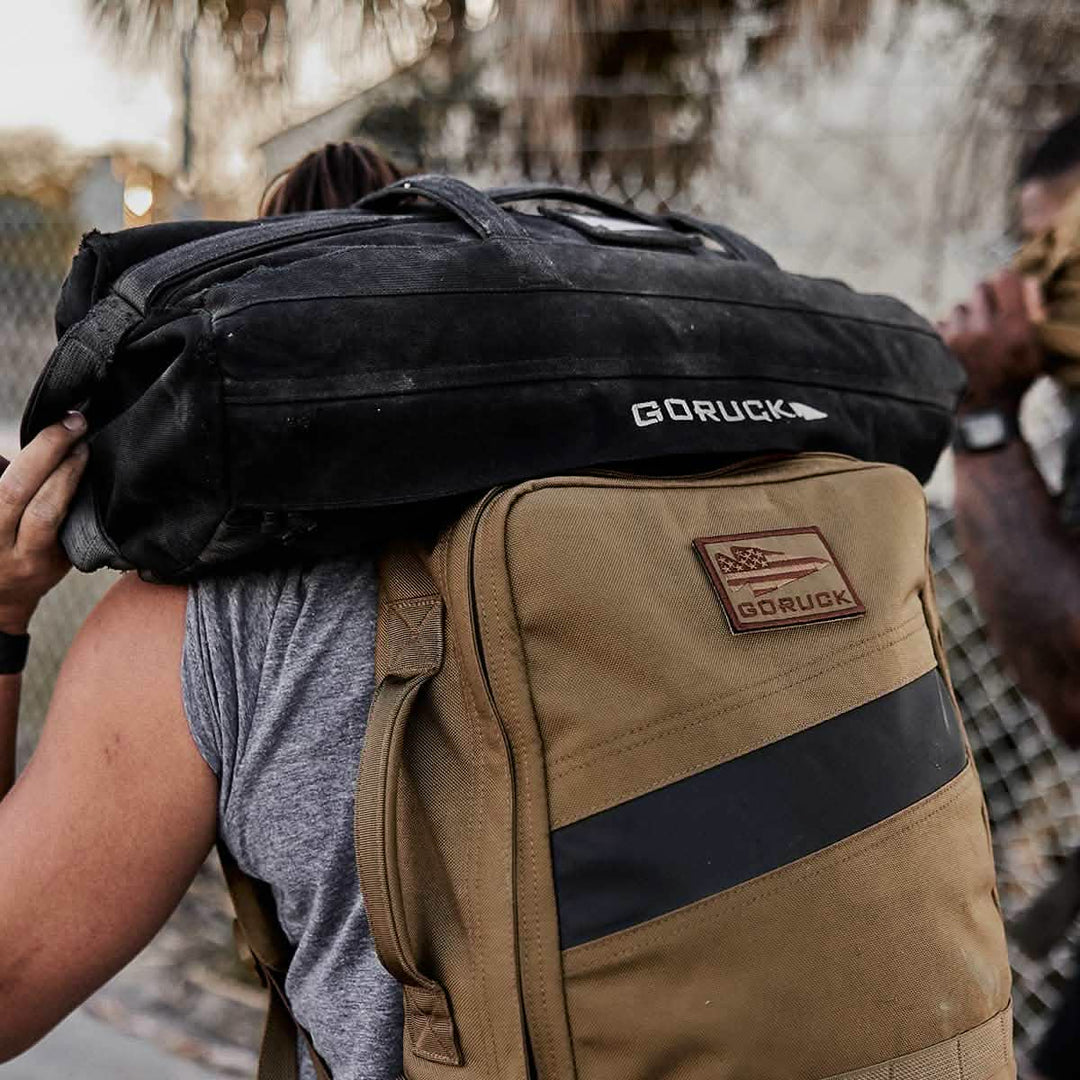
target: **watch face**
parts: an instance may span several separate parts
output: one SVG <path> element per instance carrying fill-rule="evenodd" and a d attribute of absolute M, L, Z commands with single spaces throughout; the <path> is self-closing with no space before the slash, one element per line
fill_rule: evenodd
<path fill-rule="evenodd" d="M 1005 441 L 1008 436 L 1007 428 L 1003 417 L 997 413 L 987 412 L 971 415 L 965 418 L 964 429 L 964 436 L 969 445 L 974 449 L 982 449 L 992 447 Z"/>
<path fill-rule="evenodd" d="M 974 412 L 958 417 L 957 424 L 962 443 L 968 449 L 972 451 L 991 449 L 1005 444 L 1012 438 L 1013 428 L 1006 416 L 996 410 Z"/>

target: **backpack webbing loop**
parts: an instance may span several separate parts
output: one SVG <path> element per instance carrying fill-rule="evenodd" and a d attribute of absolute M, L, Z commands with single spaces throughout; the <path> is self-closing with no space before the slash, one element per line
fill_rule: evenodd
<path fill-rule="evenodd" d="M 444 1064 L 462 1064 L 448 997 L 440 984 L 420 971 L 406 929 L 401 882 L 397 874 L 397 803 L 405 729 L 416 698 L 442 666 L 444 654 L 444 603 L 435 585 L 418 559 L 385 559 L 381 579 L 382 613 L 376 665 L 382 674 L 370 707 L 355 803 L 355 835 L 358 870 L 367 913 L 382 964 L 403 986 L 406 1034 L 415 1055 Z"/>

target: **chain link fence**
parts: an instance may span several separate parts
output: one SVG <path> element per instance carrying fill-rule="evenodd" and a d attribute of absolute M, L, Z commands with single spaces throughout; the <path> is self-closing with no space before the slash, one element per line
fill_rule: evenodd
<path fill-rule="evenodd" d="M 897 276 L 899 253 L 920 241 L 896 207 L 901 198 L 916 198 L 888 157 L 910 158 L 911 138 L 901 131 L 892 150 L 876 129 L 872 148 L 840 125 L 793 129 L 794 110 L 767 118 L 783 132 L 787 156 L 781 164 L 754 165 L 752 138 L 761 139 L 760 112 L 750 100 L 736 96 L 743 118 L 723 130 L 712 183 L 698 176 L 687 189 L 634 190 L 643 207 L 664 202 L 723 218 L 771 246 L 784 239 L 804 268 L 851 277 L 855 285 L 905 291 Z M 971 580 L 957 545 L 947 494 L 933 499 L 931 548 L 953 677 L 980 770 L 994 837 L 1002 902 L 1007 918 L 1024 908 L 1080 838 L 1080 763 L 1051 737 L 1036 712 L 1001 669 L 973 600 Z M 55 339 L 51 312 L 79 232 L 71 215 L 0 195 L 0 421 L 0 452 L 9 453 L 17 444 L 17 422 L 28 392 Z M 90 576 L 72 575 L 44 602 L 33 627 L 35 643 L 25 681 L 21 752 L 23 759 L 41 722 L 58 666 L 75 630 L 115 576 L 105 572 Z M 1028 1050 L 1047 1025 L 1071 968 L 1076 931 L 1041 963 L 1014 954 L 1016 1024 L 1019 1052 Z M 440 152 L 437 165 L 490 182 L 514 178 L 492 174 L 493 156 L 482 169 L 475 158 Z M 1061 416 L 1050 408 L 1031 423 L 1037 441 L 1052 451 L 1063 435 Z M 907 264 L 909 299 L 918 299 L 919 259 L 946 257 L 945 244 L 919 251 Z M 836 162 L 838 144 L 851 149 L 844 161 L 871 177 L 873 183 L 854 193 Z M 626 178 L 608 178 L 597 168 L 589 179 L 594 190 L 617 197 L 627 194 Z M 227 990 L 232 983 L 219 979 L 205 992 L 247 1001 L 244 990 Z M 800 200 L 791 193 L 799 182 L 813 186 Z M 823 162 L 844 182 L 833 186 Z M 964 263 L 964 276 L 971 272 L 973 259 Z M 931 183 L 920 197 L 934 197 Z M 887 243 L 882 229 L 896 229 Z M 222 1073 L 233 1071 L 218 1059 Z"/>
<path fill-rule="evenodd" d="M 1007 922 L 1018 916 L 1054 877 L 1080 840 L 1080 758 L 1057 741 L 1036 706 L 1020 692 L 1000 663 L 974 599 L 972 579 L 959 547 L 948 493 L 934 492 L 931 498 L 931 555 L 951 675 L 979 770 L 993 834 L 1000 898 Z M 1017 947 L 1011 947 L 1017 1046 L 1021 1058 L 1032 1049 L 1051 1021 L 1065 982 L 1074 970 L 1080 927 L 1075 925 L 1044 960 L 1033 961 Z M 1069 431 L 1069 414 L 1047 379 L 1028 396 L 1022 424 L 1049 485 L 1055 489 L 1060 481 L 1064 443 Z"/>
<path fill-rule="evenodd" d="M 18 447 L 18 425 L 22 409 L 36 378 L 56 342 L 53 315 L 59 289 L 77 244 L 80 230 L 70 213 L 40 206 L 30 199 L 0 194 L 0 427 L 0 453 L 9 458 Z M 25 676 L 19 739 L 19 760 L 25 761 L 42 722 L 60 663 L 77 628 L 116 575 L 105 572 L 93 575 L 72 574 L 42 602 L 31 629 L 34 640 Z"/>
<path fill-rule="evenodd" d="M 1017 689 L 999 663 L 973 599 L 971 577 L 958 548 L 950 509 L 933 507 L 931 549 L 952 677 L 979 769 L 992 828 L 1002 906 L 1007 920 L 1016 916 L 1050 880 L 1080 838 L 1080 763 L 1049 734 L 1035 707 Z M 1032 1048 L 1051 1020 L 1066 978 L 1073 971 L 1076 928 L 1043 961 L 1032 961 L 1016 948 L 1012 948 L 1017 1049 L 1021 1057 Z"/>

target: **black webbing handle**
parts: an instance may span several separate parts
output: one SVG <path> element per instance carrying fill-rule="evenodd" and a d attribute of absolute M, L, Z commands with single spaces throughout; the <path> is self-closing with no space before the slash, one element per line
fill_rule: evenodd
<path fill-rule="evenodd" d="M 433 174 L 408 177 L 361 199 L 354 204 L 355 208 L 370 209 L 392 206 L 414 196 L 421 196 L 442 207 L 460 219 L 482 238 L 529 239 L 529 235 L 515 220 L 484 193 L 455 178 Z"/>
<path fill-rule="evenodd" d="M 665 222 L 659 217 L 594 193 L 556 185 L 544 184 L 523 184 L 492 189 L 487 193 L 492 202 L 499 204 L 532 200 L 553 200 L 582 206 L 599 211 L 609 216 L 638 222 L 655 227 L 665 227 Z"/>

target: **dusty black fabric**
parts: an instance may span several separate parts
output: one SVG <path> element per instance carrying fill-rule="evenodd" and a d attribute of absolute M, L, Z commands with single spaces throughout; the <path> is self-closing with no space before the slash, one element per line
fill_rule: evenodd
<path fill-rule="evenodd" d="M 181 581 L 229 564 L 335 551 L 340 537 L 392 533 L 419 508 L 535 476 L 663 458 L 831 450 L 901 464 L 926 479 L 948 437 L 963 376 L 930 326 L 894 299 L 859 295 L 841 284 L 782 273 L 764 252 L 730 231 L 685 216 L 653 217 L 590 197 L 560 214 L 523 213 L 448 178 L 420 177 L 364 207 L 249 222 L 157 226 L 87 241 L 65 290 L 57 320 L 65 332 L 23 416 L 23 440 L 76 406 L 89 415 L 91 460 L 64 539 L 70 556 L 84 570 L 107 564 Z"/>
<path fill-rule="evenodd" d="M 878 822 L 937 790 L 962 770 L 967 757 L 956 717 L 936 670 L 898 690 L 785 739 L 552 832 L 552 854 L 562 948 L 568 948 L 641 923 L 798 860 Z"/>

